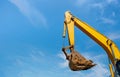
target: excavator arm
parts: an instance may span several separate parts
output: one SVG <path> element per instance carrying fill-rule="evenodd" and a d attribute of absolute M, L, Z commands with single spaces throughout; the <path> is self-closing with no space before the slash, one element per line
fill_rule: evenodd
<path fill-rule="evenodd" d="M 68 33 L 69 45 L 73 47 L 74 47 L 74 26 L 75 26 L 85 33 L 87 35 L 102 47 L 106 52 L 110 60 L 111 64 L 109 64 L 111 75 L 112 77 L 116 77 L 115 76 L 114 74 L 116 70 L 118 74 L 119 73 L 120 73 L 120 52 L 118 48 L 114 42 L 102 34 L 97 31 L 86 23 L 82 21 L 74 16 L 68 11 L 66 13 L 65 11 L 65 15 L 64 26 L 63 37 L 65 37 L 66 31 L 66 29 Z"/>

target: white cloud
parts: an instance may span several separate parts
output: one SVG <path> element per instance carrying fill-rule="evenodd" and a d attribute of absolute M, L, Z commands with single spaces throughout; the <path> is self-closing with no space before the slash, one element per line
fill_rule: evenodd
<path fill-rule="evenodd" d="M 61 54 L 58 54 L 58 57 L 64 60 L 62 61 L 64 62 L 59 63 L 59 66 L 63 68 L 69 67 L 68 66 L 68 61 L 66 59 L 65 55 L 63 53 L 59 53 Z"/>
<path fill-rule="evenodd" d="M 64 68 L 68 67 L 68 61 L 66 59 L 64 62 L 59 64 L 60 66 L 60 67 Z"/>
<path fill-rule="evenodd" d="M 58 58 L 59 57 L 65 60 L 66 58 L 64 54 L 63 53 L 59 53 L 61 54 L 58 54 Z"/>
<path fill-rule="evenodd" d="M 103 9 L 104 5 L 103 3 L 95 3 L 91 5 L 94 7 Z"/>
<path fill-rule="evenodd" d="M 115 17 L 116 15 L 116 13 L 114 12 L 112 12 L 112 16 Z"/>
<path fill-rule="evenodd" d="M 96 10 L 96 12 L 99 12 L 100 13 L 100 16 L 104 16 L 105 12 L 107 11 L 107 7 L 109 7 L 109 5 L 116 6 L 118 7 L 120 4 L 118 0 L 102 0 L 102 1 L 95 1 L 95 0 L 76 0 L 76 2 L 75 5 L 77 5 L 78 7 L 85 8 L 83 10 L 87 11 L 88 13 L 90 13 L 90 10 L 92 13 L 93 11 L 91 11 L 91 10 Z M 89 12 L 88 12 L 89 11 Z"/>
<path fill-rule="evenodd" d="M 33 71 L 29 70 L 23 70 L 18 73 L 18 77 L 31 77 L 35 76 Z"/>
<path fill-rule="evenodd" d="M 46 54 L 44 52 L 37 49 L 33 49 L 31 53 L 29 53 L 28 58 L 29 58 L 31 63 L 33 62 L 34 63 L 41 64 L 42 63 L 46 63 L 47 61 L 47 57 L 45 56 Z"/>
<path fill-rule="evenodd" d="M 109 36 L 108 37 L 113 40 L 115 40 L 120 39 L 120 33 L 111 33 L 107 35 Z"/>
<path fill-rule="evenodd" d="M 96 64 L 98 64 L 96 66 L 88 70 L 84 71 L 80 71 L 74 72 L 74 73 L 71 71 L 67 69 L 65 70 L 66 74 L 68 74 L 69 74 L 71 75 L 69 76 L 71 77 L 78 77 L 86 75 L 84 76 L 86 77 L 106 77 L 110 76 L 110 73 L 108 68 L 106 67 L 108 66 L 101 61 L 106 60 L 104 61 L 108 60 L 105 58 L 107 58 L 105 54 L 99 54 L 96 56 L 94 56 L 88 53 L 83 53 L 84 57 L 86 57 L 88 59 L 94 60 L 92 61 Z M 64 59 L 63 54 L 59 54 L 59 56 L 60 58 L 65 60 L 65 57 Z M 66 61 L 60 63 L 64 65 L 64 62 Z M 70 74 L 70 72 L 71 73 L 73 74 Z M 67 65 L 66 67 L 68 67 Z M 69 71 L 66 71 L 67 70 Z"/>
<path fill-rule="evenodd" d="M 103 65 L 105 64 L 98 64 L 93 70 L 92 68 L 92 72 L 85 77 L 92 77 L 96 76 L 97 77 L 107 77 L 111 74 L 109 74 L 109 70 Z"/>
<path fill-rule="evenodd" d="M 76 3 L 78 6 L 82 6 L 88 3 L 88 0 L 77 0 Z"/>
<path fill-rule="evenodd" d="M 113 24 L 117 23 L 113 20 L 108 18 L 102 17 L 101 19 L 103 23 L 115 25 Z"/>
<path fill-rule="evenodd" d="M 114 4 L 118 4 L 118 0 L 107 0 L 105 1 L 109 4 L 114 3 Z"/>
<path fill-rule="evenodd" d="M 95 64 L 98 64 L 96 66 L 92 68 L 87 72 L 86 77 L 108 77 L 110 74 L 109 69 L 107 67 L 107 65 L 106 65 L 101 61 L 105 60 L 106 62 L 107 58 L 106 60 L 107 56 L 106 58 L 105 54 L 98 54 L 97 56 L 93 56 L 88 53 L 83 55 L 85 55 L 85 57 L 92 59 Z"/>
<path fill-rule="evenodd" d="M 107 65 L 106 65 L 102 62 L 100 61 L 105 60 L 106 62 L 107 58 L 106 60 L 107 57 L 103 54 L 100 54 L 96 56 L 92 57 L 94 56 L 91 56 L 88 54 L 89 57 L 91 57 L 91 59 L 97 64 L 92 70 L 91 68 L 91 73 L 87 74 L 89 75 L 85 77 L 94 77 L 92 76 L 101 77 L 108 77 L 110 75 L 109 71 L 107 67 Z"/>
<path fill-rule="evenodd" d="M 20 11 L 20 12 L 28 18 L 33 25 L 40 25 L 41 24 L 45 26 L 46 24 L 47 26 L 47 22 L 46 19 L 42 13 L 33 6 L 30 4 L 28 0 L 9 0 L 9 2 L 10 2 L 16 6 Z"/>
<path fill-rule="evenodd" d="M 93 9 L 98 9 L 99 13 L 100 11 L 101 17 L 103 15 L 105 6 L 107 6 L 102 2 L 98 2 L 100 3 L 94 3 L 90 4 L 90 7 Z"/>
<path fill-rule="evenodd" d="M 37 50 L 33 50 L 31 51 L 25 56 L 17 56 L 17 58 L 15 58 L 15 60 L 14 64 L 19 67 L 22 67 L 31 65 L 32 62 L 33 66 L 34 67 L 35 67 L 34 64 L 38 64 L 41 65 L 41 63 L 46 63 L 47 61 L 47 59 L 43 57 L 45 57 L 45 54 L 41 51 Z"/>

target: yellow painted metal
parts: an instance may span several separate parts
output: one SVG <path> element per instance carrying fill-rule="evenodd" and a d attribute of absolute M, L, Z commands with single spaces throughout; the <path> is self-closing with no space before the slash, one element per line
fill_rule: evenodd
<path fill-rule="evenodd" d="M 112 66 L 112 64 L 109 64 L 110 74 L 111 72 L 111 77 L 115 77 L 114 74 Z"/>
<path fill-rule="evenodd" d="M 77 18 L 73 16 L 72 15 L 68 10 L 66 13 L 65 11 L 65 22 L 64 23 L 66 24 L 64 24 L 68 30 L 69 41 L 70 45 L 73 45 L 74 47 L 74 25 L 80 29 L 82 31 L 96 42 L 102 47 L 103 47 L 103 48 L 106 52 L 108 55 L 108 56 L 110 59 L 114 67 L 116 63 L 115 59 L 116 60 L 120 60 L 120 52 L 118 48 L 115 43 L 108 38 L 102 34 L 100 33 L 96 30 L 86 23 Z M 113 71 L 111 69 L 112 69 L 112 65 L 110 65 L 111 75 L 112 73 L 113 75 Z M 65 32 L 66 30 L 64 26 L 64 34 L 63 34 L 65 37 Z M 114 76 L 115 75 L 111 76 L 114 77 Z"/>
<path fill-rule="evenodd" d="M 72 17 L 68 16 L 70 15 L 66 13 L 65 16 L 64 28 L 63 37 L 64 37 L 66 33 L 66 29 L 68 32 L 68 37 L 70 46 L 74 46 L 74 22 L 70 20 L 72 19 L 69 19 Z"/>
<path fill-rule="evenodd" d="M 74 17 L 73 20 L 76 26 L 82 31 L 86 34 L 96 42 L 102 47 L 104 48 L 110 59 L 112 62 L 114 66 L 115 64 L 114 58 L 115 59 L 116 59 L 120 60 L 120 53 L 118 48 L 113 41 L 112 41 L 102 34 L 97 31 L 93 28 L 84 22 L 83 22 L 77 18 Z M 110 40 L 110 44 L 108 43 Z"/>
<path fill-rule="evenodd" d="M 65 23 L 64 24 L 63 36 L 64 38 L 66 35 L 66 28 L 67 30 Z"/>

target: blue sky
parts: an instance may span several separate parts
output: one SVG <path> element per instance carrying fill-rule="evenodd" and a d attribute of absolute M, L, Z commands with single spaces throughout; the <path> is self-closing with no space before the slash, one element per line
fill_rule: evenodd
<path fill-rule="evenodd" d="M 84 56 L 88 59 L 91 59 L 98 65 L 94 67 L 93 68 L 86 71 L 82 71 L 74 72 L 69 69 L 67 63 L 68 63 L 65 59 L 65 57 L 62 52 L 61 50 L 62 46 L 62 40 L 63 42 L 62 35 L 63 30 L 64 12 L 70 9 L 71 13 L 80 19 L 84 21 L 106 36 L 113 40 L 117 45 L 120 49 L 120 25 L 119 27 L 120 21 L 120 1 L 118 0 L 85 0 L 66 0 L 68 1 L 61 0 L 55 1 L 57 0 L 50 0 L 52 1 L 46 0 L 1 0 L 0 3 L 0 77 L 54 77 L 85 77 L 83 76 L 90 77 L 107 77 L 110 75 L 108 67 L 108 59 L 106 54 L 104 50 L 97 44 L 82 32 L 78 29 L 75 26 L 75 49 Z M 67 37 L 65 40 L 67 46 Z"/>

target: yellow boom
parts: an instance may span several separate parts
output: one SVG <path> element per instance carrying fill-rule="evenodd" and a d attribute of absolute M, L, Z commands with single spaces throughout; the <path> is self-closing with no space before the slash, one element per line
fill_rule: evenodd
<path fill-rule="evenodd" d="M 74 48 L 74 25 L 82 31 L 87 35 L 101 46 L 106 52 L 110 60 L 109 68 L 110 68 L 111 77 L 115 77 L 120 74 L 120 52 L 118 48 L 114 42 L 102 34 L 97 31 L 86 23 L 82 21 L 74 16 L 68 11 L 66 12 L 65 13 L 64 27 L 63 36 L 64 38 L 66 34 L 66 29 L 68 33 L 69 45 Z"/>

